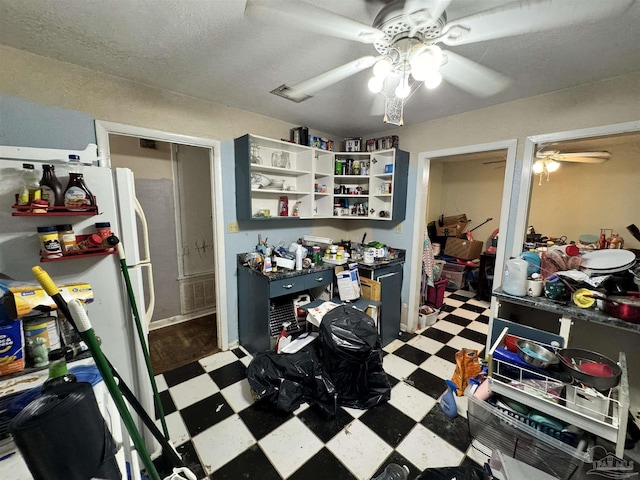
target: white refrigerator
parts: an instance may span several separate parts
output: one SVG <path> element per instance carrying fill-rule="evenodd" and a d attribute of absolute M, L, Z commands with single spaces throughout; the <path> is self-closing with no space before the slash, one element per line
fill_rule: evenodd
<path fill-rule="evenodd" d="M 40 262 L 40 242 L 36 227 L 64 224 L 71 224 L 76 235 L 96 233 L 95 222 L 110 222 L 112 231 L 119 238 L 124 249 L 138 309 L 146 336 L 153 308 L 153 284 L 144 216 L 137 206 L 132 172 L 127 169 L 111 169 L 97 166 L 95 145 L 90 146 L 85 152 L 0 146 L 0 273 L 17 280 L 37 284 L 30 270 L 37 264 L 45 269 L 56 284 L 87 282 L 92 286 L 94 301 L 86 305 L 89 318 L 97 335 L 101 338 L 103 351 L 152 418 L 154 419 L 153 396 L 117 253 L 113 255 L 84 257 L 80 255 L 44 263 Z M 42 176 L 42 164 L 55 165 L 55 172 L 65 189 L 70 171 L 83 173 L 85 183 L 97 201 L 97 214 L 92 216 L 72 216 L 43 214 L 31 216 L 13 216 L 16 193 L 23 189 L 24 163 L 33 165 L 38 175 Z M 140 422 L 139 428 L 144 434 L 150 453 L 155 450 L 156 444 Z M 92 165 L 83 165 L 67 160 L 72 154 L 79 154 L 81 161 Z"/>

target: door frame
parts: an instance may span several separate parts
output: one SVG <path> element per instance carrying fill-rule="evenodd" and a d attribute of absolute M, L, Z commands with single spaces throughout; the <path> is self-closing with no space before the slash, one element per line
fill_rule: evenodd
<path fill-rule="evenodd" d="M 98 154 L 100 162 L 104 162 L 104 166 L 111 167 L 110 160 L 109 134 L 113 134 L 151 139 L 170 143 L 188 145 L 210 149 L 210 166 L 212 191 L 211 198 L 214 215 L 214 221 L 212 225 L 214 242 L 215 275 L 216 279 L 226 279 L 225 259 L 224 222 L 222 174 L 221 141 L 173 133 L 158 130 L 100 120 L 95 120 Z M 216 322 L 218 346 L 223 352 L 229 349 L 228 326 L 226 322 L 228 309 L 226 295 L 221 294 L 220 283 L 216 281 Z"/>
<path fill-rule="evenodd" d="M 416 259 L 421 259 L 422 244 L 427 225 L 426 216 L 429 187 L 431 161 L 439 157 L 459 155 L 497 150 L 507 150 L 507 155 L 500 214 L 500 221 L 499 226 L 500 232 L 508 232 L 507 225 L 511 210 L 517 205 L 516 198 L 512 198 L 516 175 L 516 161 L 517 139 L 507 140 L 422 152 L 418 155 L 416 188 L 417 206 L 414 213 L 414 223 L 418 228 L 414 229 L 412 250 L 416 255 Z M 409 312 L 415 312 L 415 315 L 410 314 L 407 319 L 407 331 L 414 332 L 417 326 L 417 314 L 420 304 L 420 295 L 422 271 L 422 267 L 417 267 L 410 270 Z M 514 240 L 501 235 L 496 254 L 495 271 L 501 272 L 506 258 L 506 253 L 512 250 L 510 243 Z M 500 287 L 502 279 L 500 275 L 495 275 L 494 280 L 494 288 Z M 493 316 L 497 310 L 497 304 L 492 297 L 491 312 Z"/>

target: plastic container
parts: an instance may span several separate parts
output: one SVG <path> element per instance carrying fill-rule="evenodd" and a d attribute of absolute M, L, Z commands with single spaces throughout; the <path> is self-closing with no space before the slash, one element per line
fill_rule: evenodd
<path fill-rule="evenodd" d="M 506 262 L 505 267 L 504 274 L 503 291 L 508 294 L 522 297 L 526 296 L 527 291 L 526 287 L 527 271 L 529 264 L 527 261 L 522 258 L 512 258 Z"/>
<path fill-rule="evenodd" d="M 102 237 L 96 234 L 92 234 L 87 236 L 87 238 L 78 243 L 78 248 L 82 250 L 100 247 L 102 246 Z"/>
<path fill-rule="evenodd" d="M 49 207 L 60 206 L 64 206 L 64 191 L 61 183 L 55 173 L 55 169 L 54 165 L 43 165 L 43 174 L 39 184 L 41 188 L 41 198 L 48 202 Z"/>
<path fill-rule="evenodd" d="M 448 279 L 444 278 L 446 279 L 434 282 L 434 287 L 428 286 L 427 289 L 427 305 L 428 305 L 437 309 L 443 305 L 444 301 L 444 296 L 448 282 Z"/>
<path fill-rule="evenodd" d="M 410 472 L 408 467 L 393 463 L 388 465 L 382 473 L 376 477 L 371 480 L 406 480 Z"/>
<path fill-rule="evenodd" d="M 89 207 L 94 205 L 95 202 L 92 194 L 87 187 L 84 181 L 83 174 L 79 173 L 69 173 L 69 181 L 64 193 L 64 205 L 70 211 L 81 211 L 85 210 Z"/>
<path fill-rule="evenodd" d="M 114 233 L 111 230 L 110 222 L 96 222 L 95 226 L 97 233 L 102 239 L 102 246 L 108 246 L 106 239 Z"/>
<path fill-rule="evenodd" d="M 45 258 L 55 258 L 62 257 L 62 250 L 59 238 L 57 226 L 45 226 L 43 227 L 37 227 L 37 231 L 39 235 L 41 248 L 41 256 Z"/>
<path fill-rule="evenodd" d="M 78 249 L 76 238 L 75 234 L 71 225 L 69 224 L 63 224 L 57 226 L 58 236 L 62 251 L 65 252 L 76 250 Z"/>

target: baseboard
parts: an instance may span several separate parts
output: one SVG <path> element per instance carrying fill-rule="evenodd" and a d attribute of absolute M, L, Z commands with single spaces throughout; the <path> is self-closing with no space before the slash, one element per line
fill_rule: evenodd
<path fill-rule="evenodd" d="M 192 320 L 216 313 L 216 308 L 208 310 L 201 311 L 187 315 L 181 315 L 170 317 L 163 319 L 152 321 L 149 325 L 149 331 L 153 331 L 158 329 L 163 328 L 182 323 L 188 321 Z"/>

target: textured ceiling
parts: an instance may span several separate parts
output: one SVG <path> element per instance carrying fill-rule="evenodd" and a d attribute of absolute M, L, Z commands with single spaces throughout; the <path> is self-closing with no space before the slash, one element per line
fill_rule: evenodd
<path fill-rule="evenodd" d="M 284 83 L 292 85 L 365 55 L 375 54 L 372 46 L 283 27 L 250 22 L 243 16 L 244 0 L 0 0 L 0 43 L 9 46 L 199 98 L 220 103 L 343 136 L 356 136 L 388 129 L 380 116 L 370 116 L 374 96 L 367 91 L 368 71 L 362 72 L 319 92 L 310 100 L 297 104 L 270 94 L 271 90 Z M 433 91 L 421 90 L 412 97 L 405 108 L 405 124 L 414 124 L 519 98 L 527 97 L 640 70 L 640 6 L 637 1 L 624 15 L 584 25 L 455 47 L 450 49 L 508 76 L 514 81 L 509 88 L 490 98 L 478 98 L 445 83 Z M 381 0 L 324 0 L 314 4 L 369 25 L 385 2 Z M 453 0 L 446 13 L 450 20 L 501 4 L 506 0 Z M 583 0 L 581 4 L 588 9 L 590 3 L 621 0 Z"/>

